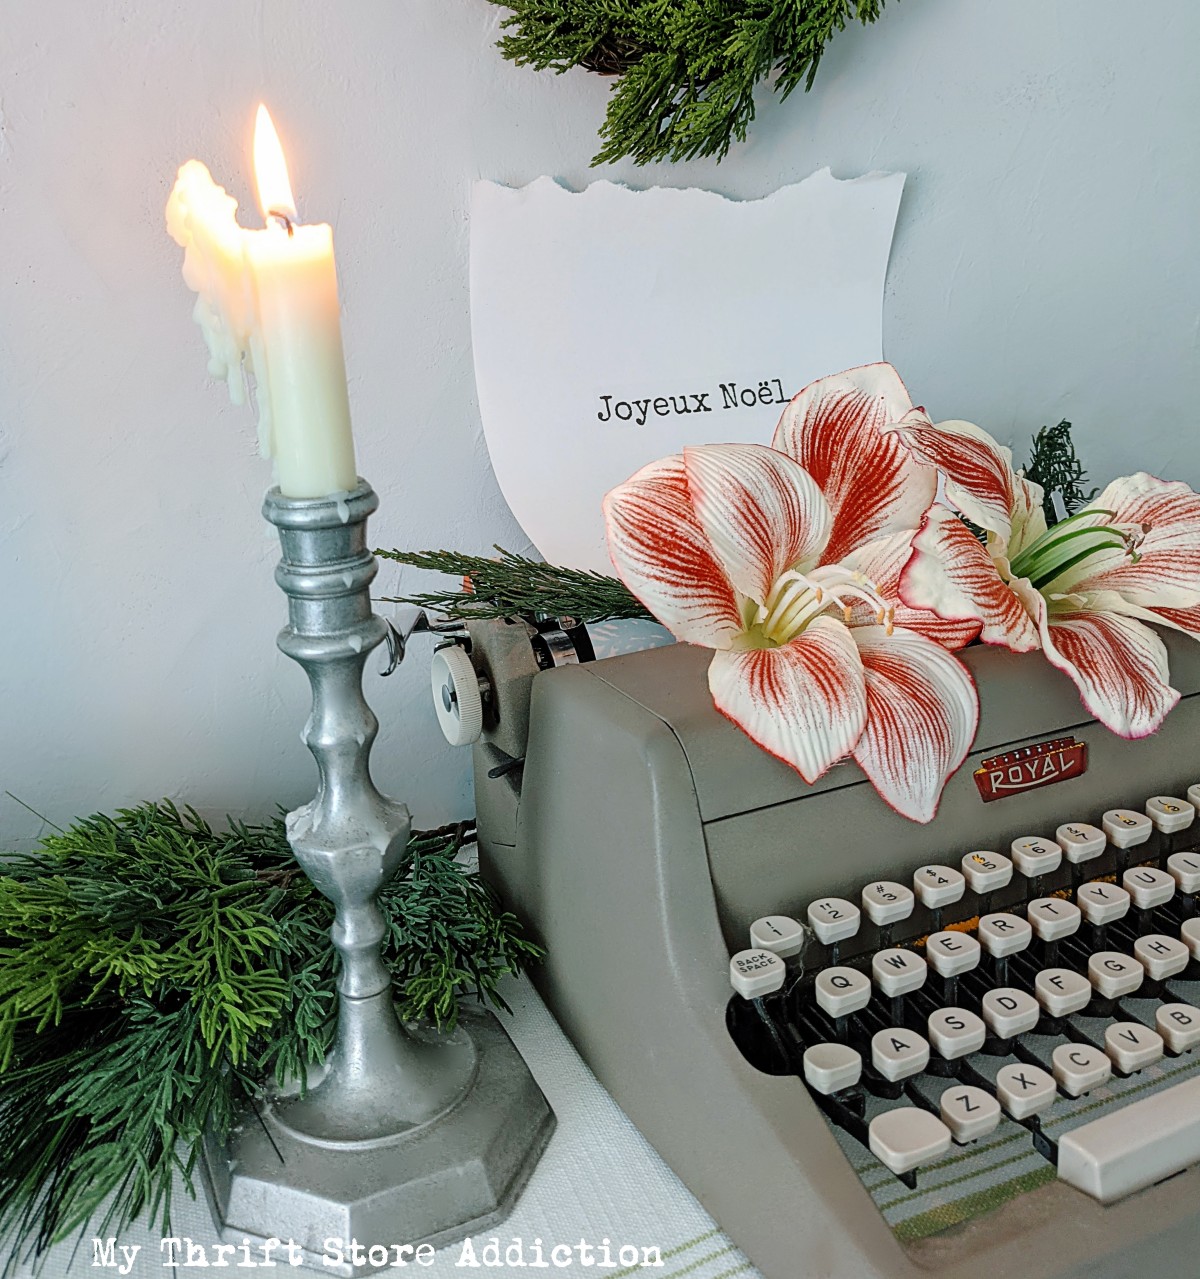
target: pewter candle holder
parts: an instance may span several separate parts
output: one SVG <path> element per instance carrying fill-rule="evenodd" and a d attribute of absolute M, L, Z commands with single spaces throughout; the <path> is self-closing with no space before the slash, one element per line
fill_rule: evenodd
<path fill-rule="evenodd" d="M 401 1025 L 394 1010 L 390 975 L 380 955 L 386 926 L 377 894 L 403 864 L 411 828 L 408 808 L 375 789 L 368 760 L 379 726 L 361 691 L 365 660 L 387 635 L 386 623 L 372 613 L 368 589 L 378 567 L 366 543 L 366 520 L 379 504 L 374 491 L 362 480 L 354 491 L 313 499 L 288 498 L 271 489 L 262 513 L 278 529 L 283 554 L 274 576 L 288 598 L 289 624 L 278 636 L 278 647 L 305 670 L 312 688 L 312 711 L 302 737 L 317 762 L 319 780 L 316 798 L 287 816 L 287 838 L 303 871 L 336 908 L 331 937 L 339 957 L 337 1034 L 329 1060 L 310 1076 L 304 1096 L 295 1088 L 264 1092 L 257 1114 L 245 1118 L 229 1147 L 206 1146 L 206 1181 L 215 1216 L 227 1239 L 293 1240 L 309 1265 L 325 1274 L 366 1275 L 384 1267 L 369 1260 L 369 1251 L 430 1242 L 436 1247 L 484 1228 L 505 1216 L 554 1129 L 553 1113 L 496 1019 L 481 1009 L 466 1010 L 453 1036 Z M 343 1261 L 330 1264 L 330 1239 L 344 1240 Z M 358 1241 L 360 1262 L 349 1259 L 349 1241 Z"/>

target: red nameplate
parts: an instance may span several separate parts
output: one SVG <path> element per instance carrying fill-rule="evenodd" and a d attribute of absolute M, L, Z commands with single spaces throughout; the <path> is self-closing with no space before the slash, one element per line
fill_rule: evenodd
<path fill-rule="evenodd" d="M 1082 775 L 1087 770 L 1087 745 L 1071 736 L 1048 741 L 1010 751 L 984 760 L 974 773 L 974 779 L 984 802 L 990 802 Z"/>

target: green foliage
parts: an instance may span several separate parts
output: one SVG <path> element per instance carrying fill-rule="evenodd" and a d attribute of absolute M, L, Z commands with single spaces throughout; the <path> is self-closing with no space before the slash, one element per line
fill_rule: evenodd
<path fill-rule="evenodd" d="M 376 549 L 375 555 L 414 567 L 445 573 L 470 583 L 470 589 L 440 590 L 415 595 L 384 598 L 392 602 L 411 603 L 460 620 L 517 617 L 539 618 L 567 616 L 586 623 L 625 618 L 651 619 L 651 615 L 620 581 L 594 572 L 563 568 L 518 556 L 497 546 L 498 559 L 445 551 L 406 552 Z"/>
<path fill-rule="evenodd" d="M 1043 426 L 1033 438 L 1028 463 L 1024 471 L 1025 477 L 1040 485 L 1044 491 L 1043 508 L 1047 522 L 1051 527 L 1059 520 L 1050 496 L 1057 491 L 1061 496 L 1068 516 L 1074 514 L 1095 496 L 1098 490 L 1094 488 L 1085 492 L 1082 486 L 1088 475 L 1077 456 L 1072 438 L 1072 424 L 1064 419 L 1054 426 Z"/>
<path fill-rule="evenodd" d="M 8 1267 L 90 1223 L 101 1232 L 118 1231 L 147 1209 L 169 1229 L 171 1181 L 181 1171 L 189 1189 L 206 1127 L 222 1141 L 265 1079 L 303 1078 L 307 1067 L 323 1059 L 332 1040 L 336 1005 L 330 907 L 292 860 L 281 820 L 215 831 L 195 813 L 165 802 L 87 818 L 43 841 L 36 853 L 6 857 L 0 877 L 0 1240 L 14 1246 Z M 464 824 L 413 836 L 408 863 L 380 896 L 389 926 L 383 954 L 396 980 L 399 1011 L 407 1020 L 429 1019 L 445 1030 L 454 1025 L 461 997 L 474 996 L 502 1004 L 495 985 L 541 955 L 482 882 L 453 859 L 473 826 Z M 93 1220 L 116 1192 L 98 1224 Z"/>
<path fill-rule="evenodd" d="M 619 72 L 600 133 L 603 145 L 593 165 L 629 156 L 639 164 L 666 159 L 680 161 L 699 155 L 723 157 L 734 139 L 742 142 L 755 113 L 753 94 L 756 85 L 770 76 L 781 99 L 786 99 L 800 83 L 810 90 L 827 42 L 851 20 L 867 25 L 878 18 L 884 0 L 491 0 L 512 12 L 502 25 L 501 53 L 517 64 L 561 72 L 576 66 Z"/>

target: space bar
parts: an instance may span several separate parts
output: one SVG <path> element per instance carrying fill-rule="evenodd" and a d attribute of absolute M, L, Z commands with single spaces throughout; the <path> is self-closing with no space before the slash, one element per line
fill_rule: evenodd
<path fill-rule="evenodd" d="M 1058 1144 L 1058 1177 L 1100 1201 L 1108 1204 L 1176 1173 L 1200 1161 L 1200 1075 L 1108 1113 L 1062 1136 Z"/>

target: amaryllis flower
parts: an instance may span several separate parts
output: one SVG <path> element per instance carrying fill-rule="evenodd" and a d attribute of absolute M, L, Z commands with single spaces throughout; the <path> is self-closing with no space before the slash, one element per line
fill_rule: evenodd
<path fill-rule="evenodd" d="M 902 576 L 901 595 L 910 605 L 932 609 L 945 618 L 980 619 L 982 640 L 1023 652 L 1041 647 L 1049 661 L 1073 679 L 1089 712 L 1112 731 L 1133 739 L 1154 732 L 1181 695 L 1170 686 L 1165 645 L 1143 621 L 1163 623 L 1200 638 L 1200 498 L 1185 485 L 1139 473 L 1113 481 L 1096 499 L 1074 515 L 1048 528 L 1043 512 L 1041 487 L 1013 473 L 1010 452 L 973 424 L 955 421 L 933 424 L 921 410 L 886 428 L 917 458 L 939 468 L 946 478 L 946 498 L 987 533 L 986 547 L 944 505 L 931 508 L 913 545 L 914 553 Z"/>
<path fill-rule="evenodd" d="M 812 384 L 791 402 L 775 435 L 776 448 L 735 444 L 701 446 L 649 465 L 607 495 L 604 506 L 612 559 L 624 583 L 679 640 L 716 649 L 707 678 L 716 707 L 759 744 L 811 781 L 851 754 L 887 802 L 913 821 L 931 821 L 944 784 L 966 756 L 977 723 L 977 698 L 969 673 L 948 650 L 974 638 L 978 622 L 948 622 L 900 603 L 897 586 L 916 526 L 935 494 L 936 476 L 930 467 L 916 463 L 879 428 L 911 407 L 903 387 L 891 366 L 873 365 Z"/>

